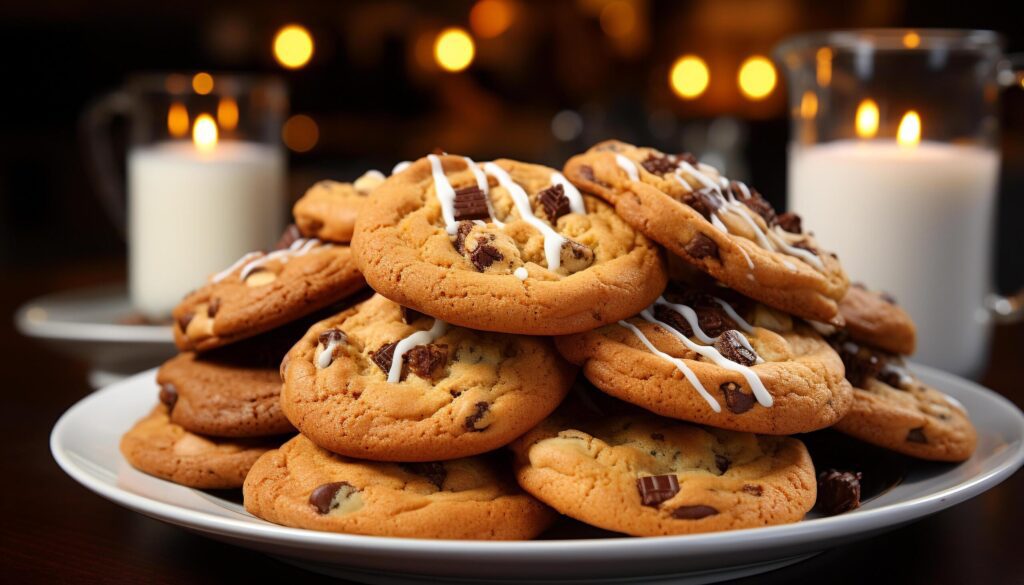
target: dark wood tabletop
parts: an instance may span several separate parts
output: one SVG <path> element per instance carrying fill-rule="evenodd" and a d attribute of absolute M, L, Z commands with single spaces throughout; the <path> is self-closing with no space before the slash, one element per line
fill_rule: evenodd
<path fill-rule="evenodd" d="M 0 423 L 3 433 L 0 456 L 8 469 L 1 484 L 0 581 L 12 583 L 43 582 L 86 583 L 208 583 L 268 581 L 326 583 L 328 579 L 291 566 L 262 554 L 217 542 L 134 513 L 93 494 L 64 474 L 52 459 L 48 446 L 49 431 L 62 412 L 88 393 L 86 365 L 70 360 L 16 334 L 9 318 L 17 306 L 38 294 L 120 278 L 118 268 L 86 266 L 60 273 L 38 269 L 21 269 L 5 273 L 0 293 L 0 342 L 5 378 Z M 1024 583 L 1024 473 L 1020 472 L 981 496 L 923 520 L 867 540 L 830 550 L 802 563 L 738 582 L 743 583 L 808 583 L 813 585 L 875 582 L 909 584 Z M 981 381 L 1024 407 L 1024 325 L 997 327 L 990 363 Z"/>

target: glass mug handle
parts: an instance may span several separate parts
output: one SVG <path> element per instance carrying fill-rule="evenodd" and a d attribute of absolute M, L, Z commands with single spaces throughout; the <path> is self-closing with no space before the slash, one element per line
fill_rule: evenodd
<path fill-rule="evenodd" d="M 87 107 L 80 121 L 80 129 L 95 190 L 105 211 L 123 237 L 127 235 L 126 187 L 115 159 L 115 153 L 111 125 L 116 118 L 126 118 L 130 121 L 136 109 L 137 102 L 131 94 L 123 91 L 115 91 L 96 100 Z"/>
<path fill-rule="evenodd" d="M 996 323 L 1013 323 L 1024 319 L 1024 288 L 1008 296 L 993 294 L 989 296 L 987 304 L 988 313 Z M 1015 85 L 1024 85 L 1024 52 L 1006 55 L 1000 66 L 997 79 L 1002 88 L 1006 89 Z"/>

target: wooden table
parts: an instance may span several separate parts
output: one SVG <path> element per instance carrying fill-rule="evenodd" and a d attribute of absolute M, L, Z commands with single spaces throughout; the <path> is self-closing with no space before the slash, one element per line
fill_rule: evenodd
<path fill-rule="evenodd" d="M 108 267 L 80 267 L 78 273 L 54 277 L 52 272 L 21 270 L 6 273 L 0 296 L 0 342 L 6 379 L 0 421 L 4 439 L 0 444 L 0 458 L 7 470 L 1 483 L 0 581 L 13 583 L 42 582 L 80 583 L 84 582 L 209 583 L 270 581 L 318 583 L 330 581 L 263 555 L 210 540 L 131 512 L 93 494 L 61 472 L 49 454 L 48 437 L 52 425 L 63 411 L 89 392 L 85 367 L 50 352 L 13 332 L 9 315 L 23 301 L 48 291 L 118 278 L 119 270 Z M 802 563 L 739 583 L 805 583 L 819 585 L 878 583 L 983 584 L 1024 583 L 1024 473 L 1019 472 L 998 487 L 977 498 L 919 522 L 870 539 L 829 551 Z M 982 382 L 1024 407 L 1024 325 L 997 328 L 992 360 Z"/>

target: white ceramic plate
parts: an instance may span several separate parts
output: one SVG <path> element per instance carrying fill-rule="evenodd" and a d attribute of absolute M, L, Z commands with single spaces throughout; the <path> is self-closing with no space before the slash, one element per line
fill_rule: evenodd
<path fill-rule="evenodd" d="M 965 404 L 980 432 L 975 456 L 961 465 L 911 464 L 902 481 L 851 513 L 828 518 L 812 518 L 796 524 L 711 534 L 652 538 L 598 537 L 582 539 L 505 542 L 442 541 L 370 537 L 315 532 L 276 526 L 249 515 L 236 499 L 179 486 L 137 472 L 126 463 L 118 451 L 119 436 L 152 407 L 157 396 L 153 371 L 144 372 L 90 395 L 67 411 L 53 429 L 50 448 L 58 464 L 77 481 L 100 495 L 138 512 L 222 540 L 268 553 L 314 570 L 369 583 L 429 582 L 439 579 L 460 582 L 566 582 L 596 579 L 614 582 L 673 582 L 704 583 L 756 573 L 789 564 L 845 542 L 864 538 L 945 509 L 987 490 L 1012 474 L 1024 461 L 1024 415 L 1008 400 L 975 384 L 932 369 L 915 366 L 915 371 L 925 380 Z"/>

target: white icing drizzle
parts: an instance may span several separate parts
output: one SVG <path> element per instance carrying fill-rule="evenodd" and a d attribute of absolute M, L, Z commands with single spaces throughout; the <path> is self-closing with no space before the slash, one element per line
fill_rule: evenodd
<path fill-rule="evenodd" d="M 699 320 L 695 310 L 686 305 L 671 303 L 662 297 L 658 297 L 652 306 L 657 305 L 663 305 L 672 309 L 684 317 L 691 328 L 695 336 L 705 344 L 711 344 L 715 342 L 715 338 L 709 336 L 699 327 Z"/>
<path fill-rule="evenodd" d="M 635 163 L 623 155 L 617 153 L 615 156 L 616 163 L 622 170 L 626 172 L 630 180 L 635 181 L 639 181 L 639 173 Z"/>
<path fill-rule="evenodd" d="M 365 172 L 360 178 L 377 179 L 383 180 L 387 178 L 380 170 L 372 169 Z"/>
<path fill-rule="evenodd" d="M 447 231 L 451 236 L 457 232 L 457 223 L 454 218 L 454 204 L 455 194 L 454 189 L 446 176 L 441 162 L 438 156 L 431 154 L 427 156 L 431 166 L 433 179 L 435 187 L 435 192 L 441 204 L 443 217 Z"/>
<path fill-rule="evenodd" d="M 551 226 L 534 215 L 527 195 L 523 188 L 513 181 L 507 172 L 499 166 L 492 162 L 484 163 L 484 171 L 488 174 L 497 178 L 501 186 L 506 189 L 513 200 L 521 218 L 540 231 L 543 236 L 546 261 L 548 269 L 553 271 L 559 268 L 561 261 L 561 249 L 567 239 L 556 232 Z"/>
<path fill-rule="evenodd" d="M 432 343 L 436 339 L 445 334 L 448 328 L 448 323 L 435 318 L 432 328 L 426 331 L 418 331 L 399 341 L 394 350 L 391 366 L 387 378 L 388 383 L 394 384 L 400 381 L 404 355 L 411 349 L 416 346 Z"/>
<path fill-rule="evenodd" d="M 403 171 L 407 168 L 413 164 L 409 161 L 401 161 L 394 166 L 391 172 L 392 175 L 397 174 Z"/>
<path fill-rule="evenodd" d="M 647 348 L 650 351 L 659 357 L 673 364 L 686 378 L 702 397 L 716 413 L 721 412 L 721 407 L 717 400 L 709 394 L 700 381 L 693 372 L 681 359 L 675 358 L 657 349 L 645 335 L 635 326 L 623 320 L 618 323 L 633 332 L 637 337 Z M 640 313 L 646 319 L 650 321 L 657 321 L 650 317 L 646 310 Z"/>
<path fill-rule="evenodd" d="M 712 297 L 723 309 L 730 318 L 746 333 L 754 333 L 754 328 L 751 324 L 741 317 L 729 303 L 718 297 Z"/>
<path fill-rule="evenodd" d="M 559 172 L 553 172 L 551 178 L 552 185 L 561 185 L 565 195 L 569 201 L 570 205 L 570 211 L 581 215 L 586 213 L 585 206 L 581 195 L 577 188 L 570 182 Z"/>
<path fill-rule="evenodd" d="M 307 254 L 314 249 L 325 249 L 333 246 L 314 238 L 299 238 L 287 248 L 274 251 L 268 254 L 263 255 L 257 251 L 260 256 L 244 265 L 240 272 L 239 278 L 244 281 L 255 269 L 260 267 L 273 260 L 277 260 L 283 263 L 287 263 L 290 259 Z"/>
<path fill-rule="evenodd" d="M 517 267 L 513 273 L 515 277 L 521 281 L 525 281 L 528 276 L 528 270 L 524 267 Z"/>
<path fill-rule="evenodd" d="M 317 356 L 317 367 L 320 369 L 324 369 L 330 366 L 333 361 L 334 353 L 336 349 L 343 341 L 339 338 L 335 338 L 330 340 Z"/>
<path fill-rule="evenodd" d="M 784 237 L 775 231 L 770 230 L 766 233 L 780 249 L 784 253 L 801 258 L 819 270 L 823 270 L 824 266 L 820 258 L 816 255 L 806 250 L 792 246 L 785 241 Z"/>
<path fill-rule="evenodd" d="M 211 278 L 211 282 L 215 283 L 219 282 L 235 271 L 239 267 L 256 257 L 262 256 L 262 252 L 254 251 L 245 254 L 226 269 L 216 274 Z"/>
<path fill-rule="evenodd" d="M 737 248 L 741 253 L 744 257 L 749 269 L 752 271 L 755 269 L 755 265 L 749 255 L 742 246 L 738 245 L 737 244 Z M 747 275 L 753 277 L 752 273 Z"/>
<path fill-rule="evenodd" d="M 958 400 L 948 395 L 943 393 L 942 395 L 948 403 L 957 408 L 966 414 L 967 410 L 965 406 Z"/>

